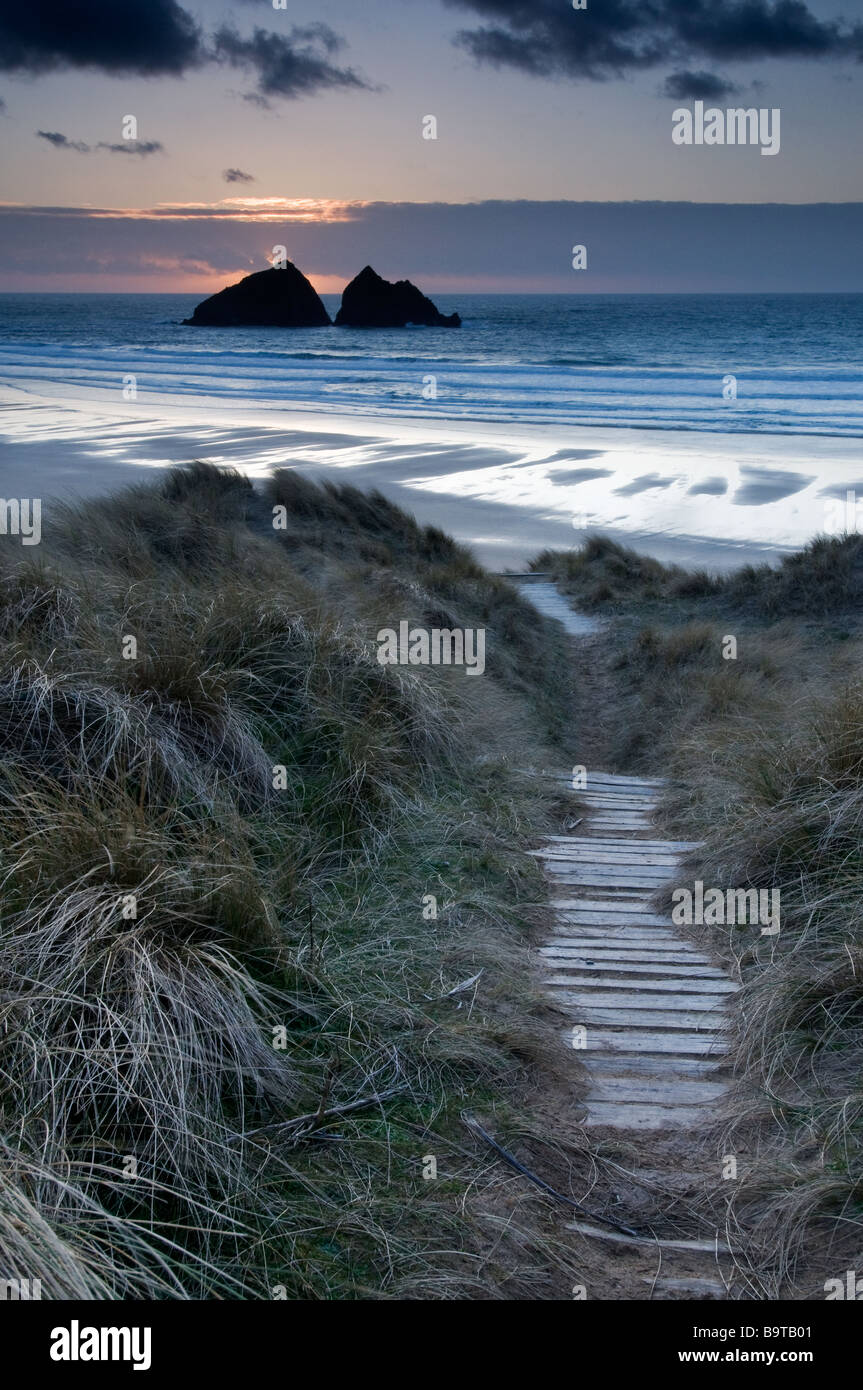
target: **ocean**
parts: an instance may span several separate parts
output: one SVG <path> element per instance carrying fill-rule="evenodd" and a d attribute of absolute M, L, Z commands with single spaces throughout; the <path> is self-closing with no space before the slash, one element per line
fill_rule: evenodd
<path fill-rule="evenodd" d="M 349 415 L 536 425 L 600 426 L 731 434 L 863 435 L 863 295 L 433 295 L 440 310 L 463 314 L 463 328 L 383 330 L 192 329 L 181 324 L 202 295 L 140 295 L 0 294 L 0 385 L 36 393 L 116 400 L 124 379 L 133 375 L 139 401 L 151 394 L 188 400 L 215 396 L 229 402 Z M 323 296 L 332 315 L 339 296 Z"/>

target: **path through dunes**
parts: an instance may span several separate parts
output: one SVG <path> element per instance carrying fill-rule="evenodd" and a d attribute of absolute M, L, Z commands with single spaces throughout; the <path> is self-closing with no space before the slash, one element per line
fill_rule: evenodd
<path fill-rule="evenodd" d="M 610 1135 L 630 1154 L 615 1205 L 606 1212 L 630 1229 L 630 1235 L 584 1219 L 567 1223 L 572 1237 L 584 1242 L 587 1268 L 602 1267 L 613 1298 L 722 1299 L 732 1297 L 733 1258 L 709 1209 L 723 1206 L 724 1184 L 719 1159 L 703 1136 L 719 1118 L 729 1082 L 726 1036 L 730 1008 L 738 987 L 706 947 L 686 937 L 653 902 L 658 891 L 671 884 L 686 886 L 688 876 L 681 866 L 696 842 L 662 838 L 653 819 L 665 781 L 626 774 L 569 769 L 538 774 L 563 788 L 571 788 L 580 805 L 573 831 L 547 836 L 536 851 L 549 883 L 553 925 L 539 950 L 545 987 L 566 1020 L 562 1042 L 585 1066 L 582 1125 L 607 1152 Z M 553 586 L 542 578 L 524 583 L 522 593 L 547 617 L 559 619 L 574 639 L 574 659 L 587 663 L 600 625 L 575 613 Z"/>
<path fill-rule="evenodd" d="M 571 1021 L 570 1044 L 582 1048 L 591 1083 L 586 1099 L 588 1124 L 628 1129 L 697 1126 L 726 1089 L 721 1073 L 726 1003 L 738 987 L 707 954 L 679 934 L 668 916 L 652 907 L 652 897 L 664 884 L 681 881 L 680 862 L 692 843 L 655 839 L 650 819 L 661 783 L 644 779 L 588 772 L 586 789 L 576 793 L 589 810 L 576 835 L 553 836 L 537 851 L 551 884 L 555 923 L 553 935 L 541 949 L 546 984 Z"/>
<path fill-rule="evenodd" d="M 581 637 L 598 633 L 602 625 L 592 617 L 576 612 L 557 588 L 548 575 L 537 573 L 531 574 L 502 576 L 515 582 L 524 596 L 545 616 L 559 621 L 570 635 Z"/>

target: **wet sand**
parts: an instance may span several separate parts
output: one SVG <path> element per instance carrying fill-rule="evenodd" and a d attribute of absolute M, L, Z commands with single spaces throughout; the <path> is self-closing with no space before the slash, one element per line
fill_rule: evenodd
<path fill-rule="evenodd" d="M 42 497 L 45 527 L 50 525 L 50 501 L 88 497 L 149 478 L 167 466 L 199 458 L 237 467 L 254 479 L 277 467 L 295 467 L 312 478 L 337 480 L 379 490 L 424 522 L 436 524 L 473 547 L 483 563 L 495 569 L 520 568 L 542 547 L 569 548 L 594 529 L 661 559 L 718 569 L 777 557 L 835 523 L 836 503 L 850 489 L 863 499 L 863 465 L 857 440 L 823 436 L 712 434 L 678 431 L 494 425 L 349 416 L 274 407 L 238 409 L 235 403 L 154 398 L 132 402 L 59 394 L 53 398 L 6 386 L 0 390 L 0 471 L 3 497 Z"/>

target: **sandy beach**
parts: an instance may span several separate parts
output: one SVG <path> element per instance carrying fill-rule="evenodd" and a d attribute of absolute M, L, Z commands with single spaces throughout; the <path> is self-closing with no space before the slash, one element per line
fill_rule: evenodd
<path fill-rule="evenodd" d="M 690 431 L 499 424 L 379 417 L 260 404 L 245 409 L 216 396 L 189 402 L 187 398 L 148 395 L 135 401 L 107 400 L 101 392 L 39 393 L 5 385 L 0 392 L 0 442 L 4 494 L 42 497 L 50 525 L 50 500 L 86 497 L 135 481 L 173 464 L 199 459 L 237 468 L 254 479 L 278 467 L 293 467 L 317 479 L 334 478 L 373 488 L 473 547 L 481 561 L 494 569 L 519 568 L 542 547 L 569 548 L 588 530 L 600 530 L 661 559 L 719 569 L 772 558 L 800 546 L 828 524 L 832 500 L 863 489 L 858 442 L 850 438 L 804 435 L 707 434 Z"/>

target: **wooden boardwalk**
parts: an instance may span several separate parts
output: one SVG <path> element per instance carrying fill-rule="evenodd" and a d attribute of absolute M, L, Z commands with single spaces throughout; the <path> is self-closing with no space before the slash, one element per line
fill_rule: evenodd
<path fill-rule="evenodd" d="M 586 774 L 586 789 L 575 791 L 589 812 L 575 835 L 551 836 L 536 853 L 550 881 L 556 920 L 552 936 L 542 948 L 545 983 L 556 1002 L 568 1015 L 567 1042 L 579 1050 L 590 1076 L 585 1123 L 629 1130 L 695 1127 L 703 1124 L 727 1088 L 722 1076 L 727 999 L 738 987 L 706 952 L 681 935 L 668 916 L 651 905 L 655 892 L 669 883 L 687 884 L 679 863 L 693 843 L 659 839 L 651 822 L 662 781 L 595 772 Z M 568 774 L 547 774 L 555 780 L 571 784 Z"/>
<path fill-rule="evenodd" d="M 700 1142 L 726 1091 L 726 1009 L 737 987 L 702 944 L 683 936 L 666 912 L 653 906 L 656 891 L 672 883 L 691 887 L 691 875 L 680 868 L 685 854 L 697 844 L 661 838 L 653 816 L 664 781 L 589 771 L 585 790 L 575 790 L 586 811 L 574 834 L 549 836 L 537 852 L 550 883 L 555 925 L 541 950 L 546 988 L 567 1017 L 564 1041 L 584 1063 L 588 1076 L 584 1124 L 638 1135 L 630 1211 L 618 1205 L 612 1213 L 639 1229 L 629 1234 L 584 1219 L 568 1223 L 565 1229 L 586 1246 L 604 1245 L 625 1296 L 689 1301 L 735 1298 L 735 1266 L 723 1232 L 697 1216 L 669 1217 L 666 1207 L 681 1190 L 697 1195 L 723 1185 L 716 1162 Z M 602 631 L 603 624 L 574 611 L 545 575 L 531 575 L 521 591 L 547 617 L 557 619 L 576 642 Z M 572 787 L 571 772 L 546 773 L 553 782 Z"/>
<path fill-rule="evenodd" d="M 602 624 L 595 618 L 576 612 L 546 574 L 507 576 L 513 579 L 526 598 L 545 616 L 559 621 L 570 635 L 580 637 L 592 635 L 602 630 Z"/>

